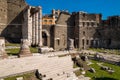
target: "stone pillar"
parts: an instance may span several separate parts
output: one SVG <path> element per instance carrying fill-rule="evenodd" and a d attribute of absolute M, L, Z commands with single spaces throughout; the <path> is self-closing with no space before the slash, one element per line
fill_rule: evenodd
<path fill-rule="evenodd" d="M 42 46 L 42 14 L 41 7 L 33 7 L 29 6 L 25 9 L 24 14 L 24 19 L 23 23 L 22 32 L 23 39 L 28 39 L 29 43 L 29 45 L 37 46 L 39 46 L 37 45 Z"/>
<path fill-rule="evenodd" d="M 5 39 L 4 38 L 0 38 L 0 59 L 3 59 L 8 57 L 5 50 Z"/>
<path fill-rule="evenodd" d="M 50 47 L 50 36 L 47 36 L 47 46 Z"/>
<path fill-rule="evenodd" d="M 32 41 L 32 17 L 30 11 L 31 7 L 29 7 L 28 12 L 28 16 L 27 14 L 28 20 L 28 37 L 29 45 L 31 45 Z"/>
<path fill-rule="evenodd" d="M 38 45 L 38 12 L 36 12 L 35 15 L 35 45 Z"/>
<path fill-rule="evenodd" d="M 73 39 L 69 39 L 69 41 L 68 46 L 69 50 L 73 50 L 74 48 L 74 40 Z"/>
<path fill-rule="evenodd" d="M 30 15 L 30 11 L 31 7 L 29 5 L 24 12 L 24 19 L 22 27 L 22 35 L 23 39 L 28 39 L 29 43 L 29 45 L 31 45 L 32 39 L 32 17 Z"/>
<path fill-rule="evenodd" d="M 42 43 L 42 8 L 39 6 L 38 19 L 38 40 L 39 44 L 38 45 L 40 48 L 43 44 Z"/>
<path fill-rule="evenodd" d="M 22 57 L 31 56 L 32 55 L 29 48 L 29 41 L 26 39 L 21 39 L 21 44 L 19 53 L 18 57 Z"/>
<path fill-rule="evenodd" d="M 35 15 L 33 13 L 32 18 L 32 44 L 34 47 L 35 43 Z"/>

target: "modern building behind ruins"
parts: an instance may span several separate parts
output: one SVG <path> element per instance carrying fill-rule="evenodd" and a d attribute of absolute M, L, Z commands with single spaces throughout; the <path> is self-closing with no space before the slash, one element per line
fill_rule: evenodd
<path fill-rule="evenodd" d="M 46 46 L 54 48 L 56 50 L 72 49 L 75 48 L 82 49 L 86 49 L 90 47 L 101 48 L 120 48 L 120 44 L 119 40 L 120 40 L 119 36 L 120 18 L 119 16 L 113 16 L 108 18 L 108 20 L 101 20 L 102 17 L 101 14 L 92 14 L 84 12 L 77 12 L 69 13 L 68 11 L 52 10 L 52 14 L 48 15 L 47 17 L 45 16 L 42 17 L 42 8 L 38 6 L 39 7 L 28 6 L 30 5 L 26 4 L 24 0 L 0 0 L 0 35 L 1 37 L 5 37 L 6 41 L 10 42 L 19 43 L 22 38 L 30 40 L 29 41 L 29 45 L 36 46 Z"/>

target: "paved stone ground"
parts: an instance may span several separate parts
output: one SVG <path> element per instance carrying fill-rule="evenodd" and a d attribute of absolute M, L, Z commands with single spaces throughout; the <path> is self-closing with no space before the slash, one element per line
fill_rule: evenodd
<path fill-rule="evenodd" d="M 120 62 L 120 55 L 113 54 L 105 53 L 101 53 L 89 50 L 82 50 L 84 51 L 80 51 L 80 53 L 84 53 L 95 54 L 97 53 L 103 57 L 103 59 L 111 61 Z"/>
<path fill-rule="evenodd" d="M 55 70 L 56 68 L 56 72 L 60 69 L 59 68 L 63 69 L 63 67 L 69 68 L 68 69 L 68 71 L 73 69 L 72 68 L 72 67 L 67 67 L 71 65 L 72 66 L 73 64 L 71 61 L 70 56 L 64 57 L 66 58 L 59 58 L 61 59 L 57 58 L 59 57 L 49 58 L 45 55 L 41 55 L 39 56 L 34 56 L 21 58 L 11 59 L 5 59 L 0 61 L 0 66 L 1 64 L 0 69 L 0 77 L 6 76 L 12 74 L 14 74 L 27 71 L 35 69 L 39 69 L 39 72 L 43 74 L 48 74 L 47 72 L 51 71 L 51 72 Z M 64 71 L 67 72 L 67 70 Z M 58 70 L 57 69 L 58 67 Z"/>
<path fill-rule="evenodd" d="M 67 51 L 60 51 L 58 52 L 54 52 L 43 54 L 37 54 L 37 53 L 32 56 L 28 57 L 18 58 L 10 59 L 10 58 L 8 59 L 0 60 L 0 77 L 9 76 L 7 75 L 15 74 L 28 71 L 36 69 L 38 69 L 41 74 L 46 75 L 46 77 L 42 79 L 45 80 L 46 80 L 50 78 L 53 78 L 53 80 L 80 80 L 82 79 L 78 79 L 73 72 L 74 71 L 73 67 L 73 63 L 71 59 L 71 56 L 59 57 L 56 56 L 58 55 L 69 54 L 69 52 Z M 89 80 L 88 78 L 86 79 L 86 77 L 83 79 L 85 80 Z M 53 57 L 50 57 L 51 56 Z"/>

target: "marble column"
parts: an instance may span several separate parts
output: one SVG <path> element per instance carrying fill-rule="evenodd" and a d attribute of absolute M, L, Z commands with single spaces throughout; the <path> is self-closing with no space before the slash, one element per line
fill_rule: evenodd
<path fill-rule="evenodd" d="M 32 45 L 35 46 L 35 14 L 33 14 L 32 17 Z"/>
<path fill-rule="evenodd" d="M 28 35 L 29 47 L 31 45 L 32 41 L 32 17 L 30 12 L 31 6 L 30 6 L 28 10 L 28 16 L 27 14 L 28 20 L 28 25 L 27 23 L 28 27 Z"/>
<path fill-rule="evenodd" d="M 25 9 L 24 13 L 23 17 L 24 17 L 22 28 L 22 35 L 23 39 L 28 39 L 29 43 L 29 47 L 31 45 L 32 37 L 32 17 L 30 15 L 30 11 L 31 7 L 29 6 Z"/>
<path fill-rule="evenodd" d="M 24 39 L 27 38 L 28 24 L 27 26 L 28 20 L 27 14 L 28 16 L 28 10 L 25 10 L 24 13 L 23 17 L 24 19 L 23 18 L 22 30 L 22 36 Z M 28 8 L 27 7 L 27 9 L 28 9 Z"/>
<path fill-rule="evenodd" d="M 69 50 L 73 50 L 74 48 L 74 40 L 73 39 L 69 39 L 69 41 L 68 46 Z"/>
<path fill-rule="evenodd" d="M 38 45 L 40 48 L 43 44 L 42 43 L 42 8 L 39 6 L 38 19 L 38 43 L 39 41 Z"/>
<path fill-rule="evenodd" d="M 36 12 L 35 15 L 35 45 L 38 45 L 38 12 Z"/>

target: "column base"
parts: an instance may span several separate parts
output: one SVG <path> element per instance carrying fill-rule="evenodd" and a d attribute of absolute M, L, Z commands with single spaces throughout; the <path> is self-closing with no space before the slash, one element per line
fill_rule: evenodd
<path fill-rule="evenodd" d="M 30 50 L 26 49 L 22 50 L 20 50 L 18 57 L 25 57 L 32 56 L 32 52 L 31 54 Z"/>
<path fill-rule="evenodd" d="M 4 54 L 0 56 L 0 59 L 4 59 L 9 57 L 8 56 L 7 53 L 2 53 Z"/>

